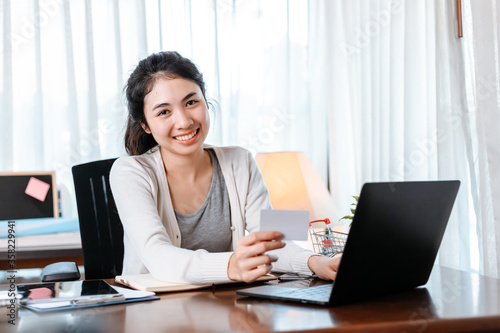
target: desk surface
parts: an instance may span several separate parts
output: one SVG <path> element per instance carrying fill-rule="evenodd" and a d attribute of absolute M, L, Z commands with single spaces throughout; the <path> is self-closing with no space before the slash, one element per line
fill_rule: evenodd
<path fill-rule="evenodd" d="M 390 296 L 338 307 L 324 307 L 250 299 L 236 295 L 234 287 L 224 287 L 213 290 L 209 289 L 201 291 L 160 294 L 161 300 L 107 306 L 46 314 L 38 314 L 22 308 L 18 312 L 16 328 L 18 332 L 42 332 L 44 328 L 48 331 L 81 332 L 167 332 L 296 331 L 333 332 L 340 331 L 359 332 L 465 332 L 469 331 L 498 332 L 500 328 L 500 280 L 442 267 L 435 267 L 428 283 L 422 288 Z M 0 322 L 0 332 L 8 331 L 10 325 Z"/>

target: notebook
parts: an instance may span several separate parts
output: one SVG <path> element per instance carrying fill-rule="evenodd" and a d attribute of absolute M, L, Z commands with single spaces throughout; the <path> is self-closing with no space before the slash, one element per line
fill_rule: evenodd
<path fill-rule="evenodd" d="M 149 273 L 144 274 L 130 275 L 122 275 L 114 277 L 116 282 L 134 289 L 143 291 L 164 292 L 174 292 L 208 288 L 217 285 L 231 284 L 242 283 L 238 281 L 224 281 L 216 283 L 195 284 L 185 283 L 175 283 L 157 280 Z M 277 279 L 277 277 L 271 274 L 267 274 L 261 277 L 256 281 L 261 282 Z"/>
<path fill-rule="evenodd" d="M 331 282 L 313 280 L 309 281 L 289 282 L 242 289 L 237 291 L 238 295 L 276 300 L 289 301 L 334 306 L 407 290 L 426 284 L 432 270 L 458 190 L 460 181 L 444 181 L 365 183 L 362 189 L 335 281 Z"/>

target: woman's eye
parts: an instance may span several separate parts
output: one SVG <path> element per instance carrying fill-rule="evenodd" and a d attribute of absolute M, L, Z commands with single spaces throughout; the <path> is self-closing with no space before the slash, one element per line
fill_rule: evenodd
<path fill-rule="evenodd" d="M 191 106 L 197 103 L 199 101 L 193 100 L 191 100 L 186 103 L 187 106 Z"/>
<path fill-rule="evenodd" d="M 159 112 L 158 115 L 165 115 L 169 113 L 169 111 L 167 110 L 163 110 Z"/>

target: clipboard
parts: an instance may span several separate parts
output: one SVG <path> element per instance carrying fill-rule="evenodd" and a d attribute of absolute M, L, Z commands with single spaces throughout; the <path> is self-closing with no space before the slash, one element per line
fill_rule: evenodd
<path fill-rule="evenodd" d="M 149 300 L 153 300 L 160 299 L 153 293 L 132 294 L 132 291 L 118 289 L 123 292 L 120 292 L 103 280 L 91 280 L 87 281 L 70 281 L 20 285 L 17 286 L 17 291 L 20 298 L 18 302 L 22 306 L 34 311 L 41 312 L 84 308 L 98 306 Z"/>

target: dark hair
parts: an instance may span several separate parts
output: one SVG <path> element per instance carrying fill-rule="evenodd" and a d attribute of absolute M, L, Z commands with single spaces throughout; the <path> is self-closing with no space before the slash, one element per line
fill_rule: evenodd
<path fill-rule="evenodd" d="M 190 80 L 198 84 L 205 98 L 205 83 L 201 73 L 193 62 L 174 51 L 166 51 L 153 54 L 140 61 L 135 69 L 130 76 L 125 88 L 128 107 L 128 118 L 125 136 L 125 146 L 126 150 L 129 155 L 141 155 L 157 145 L 157 143 L 151 134 L 145 132 L 142 125 L 147 124 L 144 112 L 144 97 L 152 90 L 156 80 L 163 77 L 172 78 L 178 77 Z"/>

